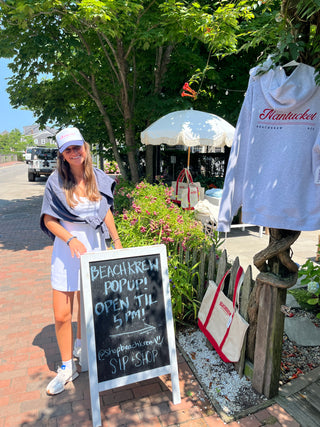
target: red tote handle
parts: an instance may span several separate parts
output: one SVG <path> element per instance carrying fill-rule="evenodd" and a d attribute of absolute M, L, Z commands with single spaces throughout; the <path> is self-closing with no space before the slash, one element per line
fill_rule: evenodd
<path fill-rule="evenodd" d="M 186 168 L 184 168 L 179 174 L 177 179 L 177 183 L 179 182 L 183 182 L 184 178 L 185 178 L 191 183 L 193 183 L 193 180 L 190 171 Z"/>
<path fill-rule="evenodd" d="M 188 168 L 185 168 L 184 171 L 185 171 L 185 175 L 187 179 L 190 183 L 193 183 L 193 179 L 190 172 Z"/>
<path fill-rule="evenodd" d="M 184 177 L 184 168 L 179 174 L 177 179 L 177 183 L 180 182 L 182 182 Z"/>
<path fill-rule="evenodd" d="M 193 180 L 190 172 L 188 168 L 184 168 L 179 174 L 176 182 L 176 186 L 175 190 L 176 200 L 177 198 L 178 190 L 179 186 L 179 183 L 182 183 L 184 180 L 185 177 L 189 183 L 193 184 Z M 189 205 L 190 207 L 190 202 Z"/>
<path fill-rule="evenodd" d="M 184 173 L 184 168 L 179 174 L 176 182 L 176 185 L 175 192 L 177 198 L 178 192 L 179 183 L 183 181 Z"/>

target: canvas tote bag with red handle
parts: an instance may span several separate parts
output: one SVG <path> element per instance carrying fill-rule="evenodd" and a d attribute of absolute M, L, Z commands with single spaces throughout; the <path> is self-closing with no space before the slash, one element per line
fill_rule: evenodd
<path fill-rule="evenodd" d="M 171 199 L 177 203 L 182 205 L 180 206 L 185 209 L 193 209 L 198 202 L 198 201 L 203 199 L 204 194 L 204 190 L 199 182 L 194 182 L 191 174 L 188 168 L 184 168 L 178 175 L 177 181 L 172 181 L 172 186 L 174 191 L 172 197 L 171 195 Z"/>
<path fill-rule="evenodd" d="M 174 192 L 172 195 L 172 200 L 180 204 L 181 202 L 181 196 L 182 190 L 187 189 L 189 184 L 189 183 L 193 183 L 193 180 L 190 171 L 186 168 L 184 168 L 179 174 L 177 178 L 177 181 L 172 181 L 172 185 Z"/>
<path fill-rule="evenodd" d="M 198 325 L 200 329 L 205 335 L 220 356 L 223 361 L 228 362 L 236 362 L 240 359 L 241 351 L 245 335 L 249 324 L 242 317 L 239 312 L 239 295 L 244 276 L 242 267 L 239 267 L 236 277 L 232 302 L 223 292 L 223 288 L 226 278 L 230 274 L 230 270 L 228 270 L 217 287 L 215 281 L 209 281 L 209 285 L 200 307 L 198 318 Z"/>

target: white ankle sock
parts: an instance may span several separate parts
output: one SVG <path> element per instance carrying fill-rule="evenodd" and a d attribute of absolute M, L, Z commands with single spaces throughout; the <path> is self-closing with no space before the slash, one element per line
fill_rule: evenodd
<path fill-rule="evenodd" d="M 62 365 L 66 366 L 66 369 L 72 369 L 72 365 L 73 359 L 71 359 L 67 361 L 62 361 Z"/>
<path fill-rule="evenodd" d="M 75 343 L 75 347 L 79 348 L 80 346 L 81 348 L 81 339 L 77 338 L 76 337 Z"/>

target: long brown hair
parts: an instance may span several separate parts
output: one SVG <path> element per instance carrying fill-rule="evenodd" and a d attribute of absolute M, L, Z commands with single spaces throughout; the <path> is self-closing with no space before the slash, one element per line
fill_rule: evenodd
<path fill-rule="evenodd" d="M 62 178 L 63 182 L 63 188 L 65 192 L 67 202 L 70 207 L 73 208 L 77 205 L 77 200 L 75 199 L 76 183 L 75 179 L 72 173 L 69 163 L 65 161 L 62 154 L 58 152 L 57 165 L 57 169 L 59 174 Z M 101 196 L 98 189 L 95 177 L 93 170 L 92 160 L 89 143 L 85 142 L 84 147 L 86 152 L 86 156 L 84 164 L 84 177 L 86 193 L 87 198 L 91 201 L 97 201 L 101 199 Z"/>

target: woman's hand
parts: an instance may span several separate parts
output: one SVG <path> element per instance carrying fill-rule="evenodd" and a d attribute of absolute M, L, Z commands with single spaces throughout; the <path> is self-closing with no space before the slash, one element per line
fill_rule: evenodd
<path fill-rule="evenodd" d="M 120 238 L 119 239 L 118 234 L 111 209 L 109 209 L 104 219 L 104 221 L 109 231 L 110 236 L 113 242 L 114 248 L 117 249 L 123 249 Z"/>
<path fill-rule="evenodd" d="M 113 242 L 115 250 L 116 249 L 121 249 L 123 248 L 121 242 L 119 238 L 117 239 Z"/>
<path fill-rule="evenodd" d="M 44 217 L 44 222 L 47 228 L 57 237 L 66 242 L 70 248 L 71 253 L 72 257 L 76 256 L 78 259 L 83 254 L 87 252 L 86 246 L 75 237 L 77 236 L 72 236 L 60 223 L 58 219 L 46 214 Z"/>
<path fill-rule="evenodd" d="M 76 256 L 77 258 L 81 258 L 79 257 L 88 251 L 87 250 L 84 244 L 76 238 L 72 238 L 69 243 L 69 247 L 71 252 L 72 257 Z"/>

